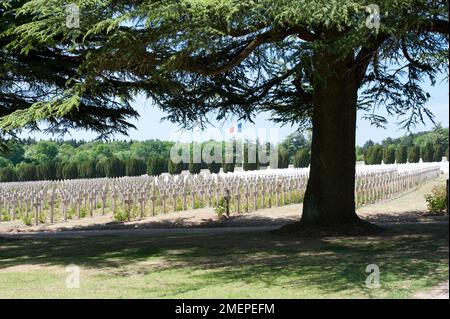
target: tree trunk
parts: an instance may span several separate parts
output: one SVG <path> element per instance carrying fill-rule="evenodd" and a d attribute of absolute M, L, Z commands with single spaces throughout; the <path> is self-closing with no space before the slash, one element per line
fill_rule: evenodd
<path fill-rule="evenodd" d="M 301 222 L 302 226 L 314 225 L 328 228 L 333 227 L 339 228 L 342 224 L 351 224 L 359 221 L 355 211 L 354 189 L 355 185 L 355 152 L 356 110 L 358 86 L 354 69 L 354 61 L 352 56 L 339 60 L 333 54 L 321 52 L 315 56 L 314 65 L 314 96 L 313 100 L 314 106 L 310 174 L 306 191 Z"/>

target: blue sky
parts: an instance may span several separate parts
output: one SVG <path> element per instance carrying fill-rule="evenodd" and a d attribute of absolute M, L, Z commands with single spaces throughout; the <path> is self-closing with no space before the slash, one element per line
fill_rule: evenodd
<path fill-rule="evenodd" d="M 146 100 L 142 98 L 138 98 L 134 104 L 140 115 L 139 119 L 132 121 L 138 129 L 129 131 L 129 136 L 117 135 L 113 137 L 117 139 L 135 140 L 158 139 L 166 140 L 169 139 L 175 139 L 180 134 L 178 126 L 167 121 L 161 122 L 161 118 L 165 116 L 166 114 L 153 105 L 150 100 Z M 357 145 L 361 145 L 370 139 L 378 143 L 386 137 L 397 137 L 407 133 L 396 125 L 398 121 L 395 117 L 388 117 L 389 122 L 386 129 L 374 127 L 370 125 L 369 121 L 361 119 L 364 113 L 359 113 L 357 125 Z M 449 95 L 448 82 L 439 82 L 433 87 L 427 86 L 427 90 L 431 95 L 428 105 L 435 116 L 435 120 L 442 123 L 446 128 L 449 124 Z M 283 127 L 270 121 L 270 114 L 259 114 L 255 120 L 254 128 L 278 128 L 278 136 L 281 140 L 296 129 L 287 125 Z M 96 137 L 95 132 L 81 131 L 72 131 L 70 135 L 64 135 L 64 139 L 78 139 L 90 140 Z M 227 136 L 228 128 L 236 123 L 232 120 L 222 123 L 214 123 L 214 126 L 224 132 L 223 136 Z M 24 133 L 20 137 L 34 137 L 37 139 L 47 139 L 52 136 L 40 133 Z M 433 125 L 428 119 L 425 125 L 418 125 L 412 132 L 417 132 L 431 129 Z M 244 129 L 251 129 L 254 125 L 250 123 L 243 123 Z"/>

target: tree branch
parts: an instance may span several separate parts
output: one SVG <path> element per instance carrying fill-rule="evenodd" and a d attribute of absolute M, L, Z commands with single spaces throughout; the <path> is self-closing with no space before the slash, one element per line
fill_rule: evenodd
<path fill-rule="evenodd" d="M 355 59 L 355 63 L 356 67 L 355 71 L 356 73 L 356 78 L 358 85 L 361 83 L 364 78 L 365 74 L 370 63 L 374 57 L 379 48 L 389 37 L 388 33 L 379 34 L 375 40 L 371 42 L 371 45 L 367 47 L 362 47 L 362 48 Z"/>
<path fill-rule="evenodd" d="M 433 19 L 431 20 L 422 20 L 418 25 L 416 30 L 418 31 L 427 32 L 440 33 L 445 35 L 449 35 L 449 21 L 437 19 Z"/>
<path fill-rule="evenodd" d="M 198 57 L 191 57 L 186 54 L 179 56 L 178 67 L 186 71 L 198 73 L 204 76 L 216 76 L 229 70 L 238 65 L 262 44 L 282 39 L 297 32 L 293 30 L 278 31 L 270 30 L 255 37 L 255 38 L 247 42 L 243 49 L 233 56 L 229 62 L 215 67 L 209 67 L 210 62 L 208 58 Z M 228 50 L 223 50 L 219 55 L 225 56 Z"/>

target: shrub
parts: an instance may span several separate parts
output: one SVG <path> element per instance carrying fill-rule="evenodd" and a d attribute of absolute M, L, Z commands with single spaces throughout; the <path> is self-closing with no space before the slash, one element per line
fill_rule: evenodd
<path fill-rule="evenodd" d="M 119 222 L 123 222 L 128 221 L 128 214 L 126 210 L 124 209 L 117 209 L 117 210 L 114 214 L 114 220 L 118 221 Z"/>
<path fill-rule="evenodd" d="M 38 219 L 39 217 L 39 222 L 42 224 L 46 223 L 46 214 L 44 212 L 40 212 L 39 216 Z"/>
<path fill-rule="evenodd" d="M 23 225 L 30 226 L 32 225 L 32 217 L 30 216 L 23 216 L 22 218 L 22 222 L 25 224 Z"/>
<path fill-rule="evenodd" d="M 216 214 L 219 216 L 217 217 L 223 217 L 226 213 L 226 200 L 225 198 L 221 198 L 217 204 L 214 209 Z"/>
<path fill-rule="evenodd" d="M 75 210 L 73 207 L 67 210 L 67 219 L 73 219 L 75 215 Z"/>
<path fill-rule="evenodd" d="M 87 215 L 87 210 L 83 205 L 81 208 L 80 206 L 79 213 L 79 217 L 81 218 L 85 218 Z M 69 217 L 69 213 L 68 211 L 68 215 Z M 74 214 L 75 216 L 75 211 Z"/>
<path fill-rule="evenodd" d="M 432 189 L 431 194 L 429 194 L 425 195 L 425 197 L 429 211 L 442 213 L 443 212 L 447 210 L 446 204 L 447 200 L 446 195 L 446 187 L 444 186 L 437 186 Z"/>

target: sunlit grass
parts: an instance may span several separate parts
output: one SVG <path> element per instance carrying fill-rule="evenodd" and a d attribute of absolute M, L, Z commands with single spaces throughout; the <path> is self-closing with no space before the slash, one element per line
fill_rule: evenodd
<path fill-rule="evenodd" d="M 430 288 L 448 279 L 448 224 L 419 225 L 413 226 L 397 226 L 381 237 L 363 238 L 315 239 L 285 238 L 266 233 L 215 235 L 196 234 L 167 236 L 159 235 L 143 235 L 108 237 L 88 237 L 84 238 L 0 240 L 0 297 L 33 298 L 127 298 L 370 298 L 409 298 L 416 292 Z M 69 289 L 65 287 L 65 266 L 75 264 L 81 267 L 81 285 L 79 289 Z M 368 289 L 365 284 L 367 274 L 365 270 L 368 264 L 377 264 L 380 269 L 380 289 Z"/>

